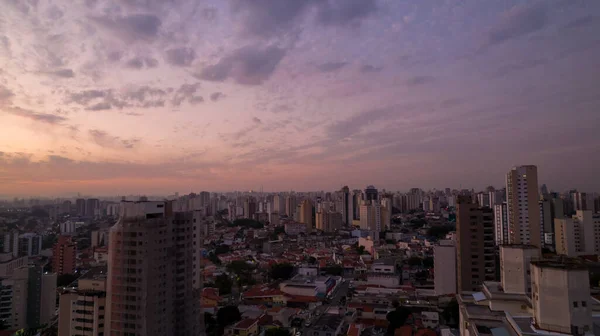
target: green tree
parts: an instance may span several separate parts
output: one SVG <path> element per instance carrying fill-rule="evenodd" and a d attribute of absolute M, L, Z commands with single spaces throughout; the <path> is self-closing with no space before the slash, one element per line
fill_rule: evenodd
<path fill-rule="evenodd" d="M 290 335 L 289 331 L 283 328 L 269 328 L 271 329 L 267 329 L 265 333 L 265 336 L 290 336 Z"/>
<path fill-rule="evenodd" d="M 427 234 L 428 236 L 433 237 L 437 239 L 443 239 L 449 232 L 453 230 L 453 227 L 446 225 L 441 226 L 437 225 L 439 226 L 432 226 L 432 227 L 428 229 Z"/>
<path fill-rule="evenodd" d="M 408 265 L 413 266 L 421 266 L 422 264 L 422 259 L 418 257 L 414 256 L 412 257 L 410 257 L 407 261 Z"/>
<path fill-rule="evenodd" d="M 213 263 L 216 265 L 221 265 L 222 262 L 221 261 L 215 253 L 211 252 L 208 255 L 208 259 Z"/>
<path fill-rule="evenodd" d="M 398 328 L 404 325 L 407 319 L 411 315 L 411 311 L 409 308 L 399 305 L 398 301 L 393 301 L 393 305 L 395 309 L 387 314 L 386 319 L 389 321 L 387 333 L 389 335 L 394 335 L 394 331 Z"/>
<path fill-rule="evenodd" d="M 308 259 L 308 263 L 313 265 L 317 263 L 317 259 L 315 257 L 311 256 Z"/>
<path fill-rule="evenodd" d="M 324 270 L 326 274 L 328 274 L 336 276 L 341 276 L 343 273 L 343 267 L 339 265 L 332 265 L 334 266 L 325 267 Z"/>
<path fill-rule="evenodd" d="M 270 271 L 270 275 L 272 279 L 276 279 L 277 280 L 281 279 L 286 280 L 291 278 L 294 273 L 295 269 L 296 268 L 292 265 L 288 263 L 282 263 L 278 264 L 275 264 L 271 267 Z"/>
<path fill-rule="evenodd" d="M 434 267 L 434 261 L 433 257 L 427 257 L 423 259 L 423 266 L 427 268 L 431 268 Z"/>
<path fill-rule="evenodd" d="M 459 321 L 459 305 L 456 299 L 454 298 L 443 311 L 442 313 L 442 317 L 443 317 L 447 325 L 454 326 L 458 325 Z"/>
<path fill-rule="evenodd" d="M 221 275 L 216 276 L 214 285 L 218 288 L 220 296 L 221 295 L 227 295 L 231 293 L 233 285 L 233 283 L 229 276 L 226 274 L 221 274 Z"/>
<path fill-rule="evenodd" d="M 57 277 L 57 287 L 63 287 L 67 286 L 77 279 L 79 277 L 78 276 L 71 274 L 62 274 Z"/>
<path fill-rule="evenodd" d="M 215 252 L 216 255 L 229 253 L 230 249 L 230 248 L 228 245 L 222 244 L 217 246 L 216 245 Z"/>
<path fill-rule="evenodd" d="M 220 327 L 225 327 L 233 324 L 241 320 L 241 314 L 237 306 L 226 306 L 218 310 L 217 315 L 217 322 Z"/>

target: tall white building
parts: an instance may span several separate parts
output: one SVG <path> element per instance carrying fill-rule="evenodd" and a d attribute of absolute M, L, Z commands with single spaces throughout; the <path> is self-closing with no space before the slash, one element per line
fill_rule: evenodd
<path fill-rule="evenodd" d="M 456 251 L 455 242 L 451 240 L 442 240 L 438 245 L 434 246 L 434 282 L 435 294 L 439 296 L 457 293 L 456 256 Z"/>
<path fill-rule="evenodd" d="M 508 240 L 510 244 L 523 244 L 534 245 L 541 249 L 542 245 L 541 224 L 539 206 L 539 192 L 537 174 L 537 167 L 532 165 L 514 167 L 506 174 L 506 191 L 508 222 L 509 231 L 508 234 Z"/>
<path fill-rule="evenodd" d="M 508 230 L 509 232 L 508 223 L 507 204 L 505 203 L 493 206 L 494 212 L 495 236 L 496 245 L 504 245 L 509 243 Z"/>
<path fill-rule="evenodd" d="M 381 206 L 376 200 L 371 203 L 365 202 L 360 206 L 360 225 L 361 229 L 368 230 L 372 232 L 372 236 L 374 241 L 379 241 L 379 234 L 382 230 L 382 210 Z"/>
<path fill-rule="evenodd" d="M 582 211 L 578 210 L 572 218 L 559 218 L 555 219 L 555 245 L 557 254 L 573 257 L 584 255 L 595 255 L 600 254 L 600 215 L 596 215 L 589 211 Z"/>

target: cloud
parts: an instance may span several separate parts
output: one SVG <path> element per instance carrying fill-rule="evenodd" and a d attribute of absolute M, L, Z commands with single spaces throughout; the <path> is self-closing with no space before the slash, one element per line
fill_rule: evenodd
<path fill-rule="evenodd" d="M 189 48 L 181 47 L 183 48 L 178 48 L 170 49 L 165 52 L 166 60 L 168 63 L 175 66 L 186 67 L 190 66 L 195 59 L 196 58 L 196 54 L 194 50 Z"/>
<path fill-rule="evenodd" d="M 266 81 L 275 71 L 277 66 L 286 54 L 286 50 L 273 46 L 262 47 L 254 46 L 247 46 L 234 51 L 229 55 L 222 58 L 215 64 L 205 67 L 196 77 L 200 79 L 219 82 L 231 78 L 239 84 L 246 85 L 259 85 Z"/>
<path fill-rule="evenodd" d="M 504 13 L 500 21 L 487 33 L 485 46 L 489 46 L 502 43 L 510 39 L 516 38 L 542 29 L 547 23 L 547 6 L 545 2 L 538 2 L 533 4 L 515 6 L 508 11 Z"/>
<path fill-rule="evenodd" d="M 516 63 L 512 63 L 503 65 L 496 69 L 492 75 L 492 77 L 502 77 L 514 72 L 520 72 L 542 65 L 546 64 L 548 61 L 545 59 L 529 59 Z"/>
<path fill-rule="evenodd" d="M 297 0 L 291 1 L 269 0 L 258 0 L 254 1 L 240 0 L 230 0 L 232 12 L 240 16 L 242 25 L 242 33 L 246 35 L 263 36 L 267 37 L 281 34 L 289 30 L 307 10 L 313 4 L 318 1 L 312 0 Z"/>
<path fill-rule="evenodd" d="M 200 86 L 200 83 L 196 83 L 194 84 L 184 84 L 175 92 L 174 96 L 171 100 L 171 103 L 175 106 L 180 106 L 185 100 L 192 104 L 202 103 L 205 100 L 201 96 L 197 96 L 196 93 Z"/>
<path fill-rule="evenodd" d="M 359 113 L 348 118 L 334 123 L 327 128 L 327 132 L 330 137 L 334 139 L 341 139 L 355 134 L 361 130 L 362 128 L 382 119 L 391 117 L 396 114 L 397 109 L 393 107 L 379 109 L 369 110 Z"/>
<path fill-rule="evenodd" d="M 366 64 L 362 66 L 361 65 L 360 71 L 364 73 L 368 73 L 379 72 L 384 68 L 382 67 L 378 67 L 371 65 Z"/>
<path fill-rule="evenodd" d="M 406 81 L 406 85 L 411 86 L 415 86 L 422 85 L 430 83 L 434 81 L 434 77 L 430 76 L 415 76 L 411 78 L 410 78 Z"/>
<path fill-rule="evenodd" d="M 71 78 L 75 77 L 75 74 L 72 69 L 59 69 L 61 70 L 57 70 L 50 73 L 51 74 L 58 77 L 67 78 Z"/>
<path fill-rule="evenodd" d="M 92 17 L 92 21 L 96 22 L 102 26 L 114 32 L 114 35 L 126 41 L 131 42 L 139 40 L 151 40 L 157 38 L 162 22 L 156 15 L 142 14 L 134 14 L 132 15 L 124 16 L 115 18 L 111 18 L 107 16 L 97 17 Z"/>
<path fill-rule="evenodd" d="M 62 124 L 61 123 L 67 120 L 67 118 L 57 115 L 44 113 L 40 113 L 18 107 L 10 107 L 2 109 L 6 112 L 13 115 L 29 119 L 34 121 L 52 125 Z"/>
<path fill-rule="evenodd" d="M 123 139 L 119 137 L 110 135 L 106 132 L 101 130 L 95 129 L 90 129 L 88 132 L 91 139 L 94 143 L 101 147 L 116 149 L 131 149 L 136 147 L 140 144 L 141 140 L 139 138 Z"/>
<path fill-rule="evenodd" d="M 316 67 L 319 71 L 327 73 L 328 72 L 333 72 L 337 71 L 341 69 L 347 65 L 347 62 L 326 62 L 328 63 L 321 64 Z"/>
<path fill-rule="evenodd" d="M 375 0 L 331 0 L 327 1 L 323 1 L 319 8 L 317 17 L 317 21 L 325 25 L 343 25 L 359 23 L 363 19 L 377 11 L 377 4 Z"/>
<path fill-rule="evenodd" d="M 110 103 L 106 102 L 102 102 L 91 105 L 85 109 L 91 111 L 96 111 L 109 110 L 113 107 L 112 106 Z"/>
<path fill-rule="evenodd" d="M 294 109 L 288 105 L 286 104 L 281 104 L 279 105 L 274 106 L 271 108 L 271 112 L 276 114 L 279 113 L 288 113 L 293 111 Z"/>
<path fill-rule="evenodd" d="M 138 56 L 132 58 L 125 63 L 126 68 L 136 69 L 149 68 L 153 68 L 158 66 L 158 61 L 155 59 L 151 57 L 142 56 Z"/>
<path fill-rule="evenodd" d="M 376 0 L 296 0 L 292 1 L 270 0 L 258 0 L 254 1 L 240 0 L 230 0 L 232 11 L 239 19 L 241 23 L 241 34 L 246 35 L 264 37 L 271 37 L 286 34 L 297 24 L 310 13 L 316 13 L 317 22 L 323 25 L 344 25 L 358 23 L 377 10 Z"/>
<path fill-rule="evenodd" d="M 566 29 L 577 29 L 579 28 L 588 26 L 600 22 L 600 17 L 591 15 L 587 15 L 571 21 L 566 24 L 563 28 Z"/>
<path fill-rule="evenodd" d="M 210 99 L 213 101 L 217 101 L 225 97 L 225 95 L 221 92 L 215 92 L 210 95 Z"/>
<path fill-rule="evenodd" d="M 14 93 L 6 87 L 0 85 L 0 106 L 7 104 L 11 101 L 14 96 Z"/>
<path fill-rule="evenodd" d="M 261 119 L 260 119 L 257 117 L 253 117 L 252 120 L 254 123 L 260 124 L 262 123 Z"/>

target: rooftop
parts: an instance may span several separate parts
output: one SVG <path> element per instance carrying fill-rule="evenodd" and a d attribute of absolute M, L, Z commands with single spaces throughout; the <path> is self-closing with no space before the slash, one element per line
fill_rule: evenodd
<path fill-rule="evenodd" d="M 343 316 L 334 314 L 327 314 L 327 313 L 320 316 L 317 320 L 313 322 L 310 329 L 315 330 L 326 331 L 330 331 L 335 332 L 337 329 L 343 321 Z"/>
<path fill-rule="evenodd" d="M 550 260 L 532 261 L 531 264 L 537 267 L 544 268 L 562 269 L 567 270 L 586 270 L 588 269 L 586 265 L 578 262 L 571 259 L 565 259 L 560 261 Z"/>

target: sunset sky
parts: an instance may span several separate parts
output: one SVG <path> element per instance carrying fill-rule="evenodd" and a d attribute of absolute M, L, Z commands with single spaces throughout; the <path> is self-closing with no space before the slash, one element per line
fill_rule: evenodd
<path fill-rule="evenodd" d="M 381 189 L 404 190 L 412 187 L 482 188 L 490 184 L 503 186 L 505 173 L 514 165 L 538 164 L 540 182 L 557 191 L 575 187 L 583 191 L 600 191 L 600 1 L 355 0 L 0 0 L 0 196 L 35 195 L 158 193 L 241 190 L 333 190 L 345 185 L 360 189 L 370 183 Z"/>

